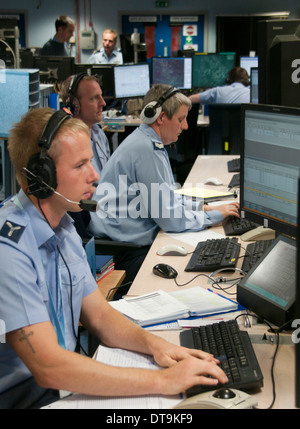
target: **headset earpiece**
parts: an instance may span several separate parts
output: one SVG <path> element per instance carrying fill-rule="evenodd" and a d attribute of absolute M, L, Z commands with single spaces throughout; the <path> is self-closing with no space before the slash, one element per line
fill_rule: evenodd
<path fill-rule="evenodd" d="M 171 87 L 160 97 L 158 101 L 153 101 L 147 104 L 142 111 L 140 117 L 141 121 L 147 124 L 151 124 L 154 123 L 159 116 L 162 110 L 162 106 L 165 101 L 177 93 L 181 91 L 175 87 Z"/>
<path fill-rule="evenodd" d="M 66 101 L 66 106 L 71 112 L 74 116 L 78 116 L 80 109 L 80 104 L 78 98 L 75 97 L 76 91 L 79 83 L 82 79 L 84 77 L 88 75 L 85 73 L 79 73 L 75 75 L 72 77 L 69 88 L 69 95 Z"/>
<path fill-rule="evenodd" d="M 40 199 L 44 199 L 49 197 L 53 195 L 54 191 L 57 187 L 56 174 L 56 169 L 55 165 L 53 161 L 50 157 L 46 155 L 41 159 L 40 154 L 35 154 L 29 161 L 27 166 L 27 170 L 32 174 L 27 174 L 27 180 L 29 193 L 35 196 Z M 52 189 L 45 186 L 45 183 L 52 188 Z"/>
<path fill-rule="evenodd" d="M 151 124 L 154 123 L 159 116 L 162 110 L 162 108 L 161 106 L 157 107 L 157 102 L 155 101 L 148 103 L 142 111 L 140 117 L 141 121 L 147 124 Z"/>
<path fill-rule="evenodd" d="M 50 148 L 53 138 L 63 122 L 67 119 L 71 118 L 71 115 L 63 110 L 61 110 L 54 113 L 46 125 L 38 144 L 41 148 L 41 152 L 34 155 L 29 159 L 27 166 L 28 174 L 26 174 L 28 186 L 28 193 L 40 199 L 44 199 L 49 197 L 53 194 L 57 187 L 56 174 L 56 169 L 54 161 L 47 155 L 47 151 Z"/>

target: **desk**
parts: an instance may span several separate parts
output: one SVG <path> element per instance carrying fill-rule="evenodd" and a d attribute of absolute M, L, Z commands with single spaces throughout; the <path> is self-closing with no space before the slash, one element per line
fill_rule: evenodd
<path fill-rule="evenodd" d="M 161 231 L 157 236 L 140 270 L 128 292 L 128 296 L 136 296 L 160 289 L 169 292 L 179 289 L 173 279 L 165 279 L 155 276 L 152 271 L 154 265 L 158 263 L 166 263 L 174 267 L 178 271 L 177 283 L 182 284 L 193 279 L 197 273 L 190 273 L 183 271 L 190 257 L 191 256 L 158 256 L 156 253 L 159 248 L 166 244 L 172 243 L 181 244 L 190 251 L 194 250 L 194 246 L 185 242 L 182 234 L 182 241 L 177 240 L 180 234 L 175 237 Z M 276 387 L 276 400 L 273 408 L 295 408 L 295 394 L 294 390 L 295 366 L 294 346 L 291 341 L 291 333 L 281 333 L 280 338 L 280 344 L 275 363 L 274 371 Z M 258 391 L 250 394 L 258 401 L 258 408 L 265 409 L 272 403 L 272 389 L 271 370 L 272 358 L 276 347 L 269 339 L 272 335 L 265 324 L 257 324 L 253 318 L 252 327 L 248 330 L 259 363 L 264 376 L 264 386 Z M 196 161 L 187 179 L 187 183 L 195 184 L 200 182 L 205 177 L 216 175 L 223 180 L 224 185 L 228 184 L 233 173 L 227 173 L 227 161 L 234 156 L 199 156 Z M 156 333 L 174 343 L 179 343 L 179 331 L 160 331 Z M 200 277 L 182 288 L 197 286 L 208 287 L 209 285 L 207 277 Z M 224 235 L 223 227 L 219 225 L 210 229 L 216 233 Z M 233 276 L 237 277 L 236 273 L 225 274 L 227 278 Z M 240 268 L 242 261 L 241 257 L 236 266 Z M 241 329 L 246 329 L 241 318 Z M 265 333 L 268 340 L 262 340 Z M 241 248 L 240 256 L 245 252 Z M 229 292 L 235 292 L 234 286 Z M 223 294 L 233 299 L 232 295 Z"/>

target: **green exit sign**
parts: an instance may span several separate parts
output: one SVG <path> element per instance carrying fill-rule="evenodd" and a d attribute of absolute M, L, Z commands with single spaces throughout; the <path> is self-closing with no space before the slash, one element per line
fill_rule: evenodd
<path fill-rule="evenodd" d="M 160 8 L 165 7 L 169 7 L 169 1 L 156 1 L 155 3 L 155 7 L 162 7 Z"/>

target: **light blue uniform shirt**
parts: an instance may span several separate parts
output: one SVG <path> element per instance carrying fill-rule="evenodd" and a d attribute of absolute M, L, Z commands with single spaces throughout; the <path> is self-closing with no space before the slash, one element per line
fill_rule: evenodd
<path fill-rule="evenodd" d="M 250 103 L 250 91 L 249 87 L 245 87 L 242 83 L 236 82 L 229 85 L 215 87 L 199 93 L 201 105 L 207 104 L 218 103 L 239 103 L 237 104 L 246 103 Z"/>
<path fill-rule="evenodd" d="M 104 166 L 107 162 L 110 156 L 110 149 L 108 139 L 104 132 L 98 124 L 93 124 L 91 131 L 91 137 L 93 153 L 93 157 L 92 164 L 94 168 L 99 175 L 102 171 Z"/>
<path fill-rule="evenodd" d="M 174 180 L 167 153 L 161 140 L 152 128 L 145 124 L 141 124 L 139 128 L 135 129 L 122 143 L 112 155 L 103 170 L 100 179 L 99 184 L 93 198 L 98 201 L 97 212 L 91 214 L 91 221 L 88 227 L 94 236 L 107 236 L 116 241 L 125 241 L 147 246 L 152 243 L 159 229 L 169 232 L 198 231 L 223 220 L 222 214 L 216 210 L 207 212 L 197 211 L 195 202 L 183 199 L 180 195 L 174 193 Z"/>
<path fill-rule="evenodd" d="M 75 333 L 77 331 L 82 299 L 96 289 L 97 285 L 91 273 L 81 241 L 73 225 L 70 217 L 66 214 L 62 219 L 58 227 L 53 231 L 36 208 L 21 189 L 13 202 L 9 202 L 0 209 L 0 260 L 1 282 L 0 319 L 5 323 L 6 333 L 34 324 L 49 321 L 53 324 L 61 345 L 68 350 L 74 351 L 76 342 L 73 334 L 70 299 L 70 287 L 72 287 L 72 304 Z M 0 393 L 18 384 L 32 375 L 8 343 L 0 344 Z M 67 265 L 62 260 L 57 250 L 58 245 Z M 60 340 L 59 328 L 64 340 L 64 346 Z M 71 276 L 70 280 L 68 268 Z"/>
<path fill-rule="evenodd" d="M 102 47 L 99 52 L 92 54 L 89 58 L 87 62 L 89 64 L 113 64 L 122 65 L 123 63 L 123 59 L 122 52 L 117 48 L 114 49 L 110 57 L 107 56 L 103 47 Z"/>

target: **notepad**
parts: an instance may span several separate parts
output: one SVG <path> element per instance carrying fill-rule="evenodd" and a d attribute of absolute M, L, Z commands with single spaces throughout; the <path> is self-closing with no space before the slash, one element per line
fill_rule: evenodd
<path fill-rule="evenodd" d="M 237 194 L 234 192 L 230 192 L 211 189 L 206 188 L 202 187 L 193 187 L 191 188 L 184 188 L 175 190 L 174 192 L 181 195 L 193 198 L 194 199 L 204 199 L 205 202 L 217 201 L 220 200 L 227 199 L 231 198 L 232 199 L 237 197 Z"/>
<path fill-rule="evenodd" d="M 237 303 L 222 296 L 199 286 L 170 293 L 160 290 L 144 295 L 132 298 L 109 302 L 113 307 L 142 327 L 160 323 L 168 322 L 193 316 L 202 316 L 212 314 L 217 314 L 229 311 L 236 311 L 238 307 Z"/>

